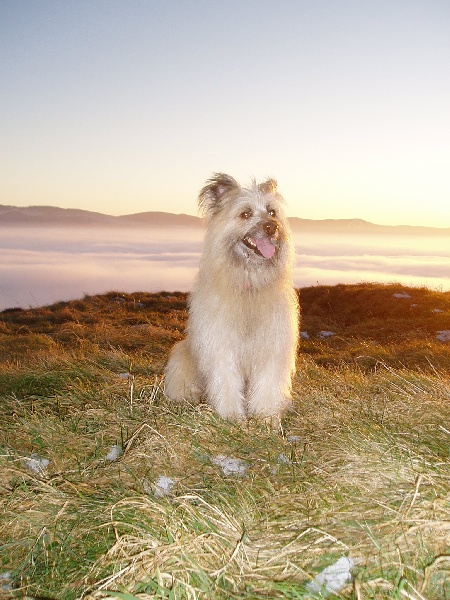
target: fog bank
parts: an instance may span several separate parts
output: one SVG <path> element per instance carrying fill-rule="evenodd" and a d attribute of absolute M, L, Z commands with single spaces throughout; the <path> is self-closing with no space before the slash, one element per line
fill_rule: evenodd
<path fill-rule="evenodd" d="M 50 228 L 0 228 L 0 308 L 38 306 L 112 290 L 128 292 L 143 291 L 189 291 L 193 284 L 201 253 L 203 231 L 187 229 L 162 230 L 136 229 Z M 301 287 L 310 285 L 367 282 L 400 282 L 406 285 L 425 285 L 433 289 L 450 290 L 450 239 L 446 237 L 372 236 L 309 233 L 295 236 L 296 256 L 295 285 Z"/>

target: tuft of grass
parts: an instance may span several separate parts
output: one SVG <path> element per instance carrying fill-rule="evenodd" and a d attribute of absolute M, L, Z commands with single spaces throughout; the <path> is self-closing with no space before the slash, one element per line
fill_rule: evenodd
<path fill-rule="evenodd" d="M 162 367 L 172 343 L 183 335 L 185 294 L 125 295 L 113 293 L 28 311 L 8 311 L 0 315 L 0 596 L 70 600 L 110 598 L 246 599 L 314 597 L 306 586 L 318 573 L 344 555 L 354 560 L 353 579 L 336 596 L 349 599 L 405 598 L 439 600 L 450 598 L 450 377 L 446 368 L 450 347 L 423 335 L 424 325 L 402 313 L 386 314 L 396 287 L 367 285 L 301 290 L 304 325 L 313 335 L 300 355 L 292 409 L 285 418 L 283 432 L 274 431 L 258 420 L 236 425 L 222 420 L 206 406 L 173 406 L 163 395 Z M 213 459 L 220 454 L 242 460 L 246 473 L 227 476 Z M 448 295 L 412 290 L 434 305 L 447 306 Z M 166 496 L 155 494 L 155 484 L 161 475 L 174 481 Z M 314 339 L 313 323 L 317 331 L 336 328 L 336 337 L 325 340 Z M 438 329 L 449 329 L 444 312 L 422 317 L 440 319 Z M 48 460 L 48 467 L 31 469 L 29 459 Z M 377 334 L 377 317 L 393 327 Z M 114 461 L 106 458 L 114 445 L 121 449 Z M 352 325 L 348 303 L 352 300 L 356 314 Z"/>

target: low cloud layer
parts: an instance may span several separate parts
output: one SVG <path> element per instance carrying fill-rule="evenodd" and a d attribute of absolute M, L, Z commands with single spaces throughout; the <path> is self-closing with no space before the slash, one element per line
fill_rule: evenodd
<path fill-rule="evenodd" d="M 112 290 L 124 292 L 174 290 L 187 291 L 191 289 L 198 266 L 202 245 L 201 232 L 185 230 L 161 231 L 138 230 L 50 229 L 1 229 L 0 234 L 0 249 L 2 258 L 0 266 L 0 308 L 38 306 Z M 399 282 L 409 285 L 425 285 L 431 288 L 450 290 L 450 246 L 448 238 L 380 237 L 306 234 L 295 238 L 296 252 L 295 284 L 300 287 L 309 285 L 364 282 Z"/>

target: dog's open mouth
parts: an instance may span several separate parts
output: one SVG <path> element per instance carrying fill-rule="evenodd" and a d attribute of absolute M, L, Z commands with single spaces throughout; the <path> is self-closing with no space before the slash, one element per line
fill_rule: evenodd
<path fill-rule="evenodd" d="M 268 237 L 260 238 L 253 238 L 247 235 L 243 240 L 243 242 L 248 248 L 252 250 L 257 254 L 264 258 L 268 259 L 272 258 L 275 253 L 276 248 L 272 241 Z"/>

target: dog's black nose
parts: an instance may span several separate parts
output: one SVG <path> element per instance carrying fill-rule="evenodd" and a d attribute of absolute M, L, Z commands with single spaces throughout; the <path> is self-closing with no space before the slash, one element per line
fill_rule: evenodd
<path fill-rule="evenodd" d="M 278 224 L 272 221 L 268 221 L 263 224 L 263 229 L 265 233 L 269 236 L 272 236 L 277 232 L 278 228 Z"/>

